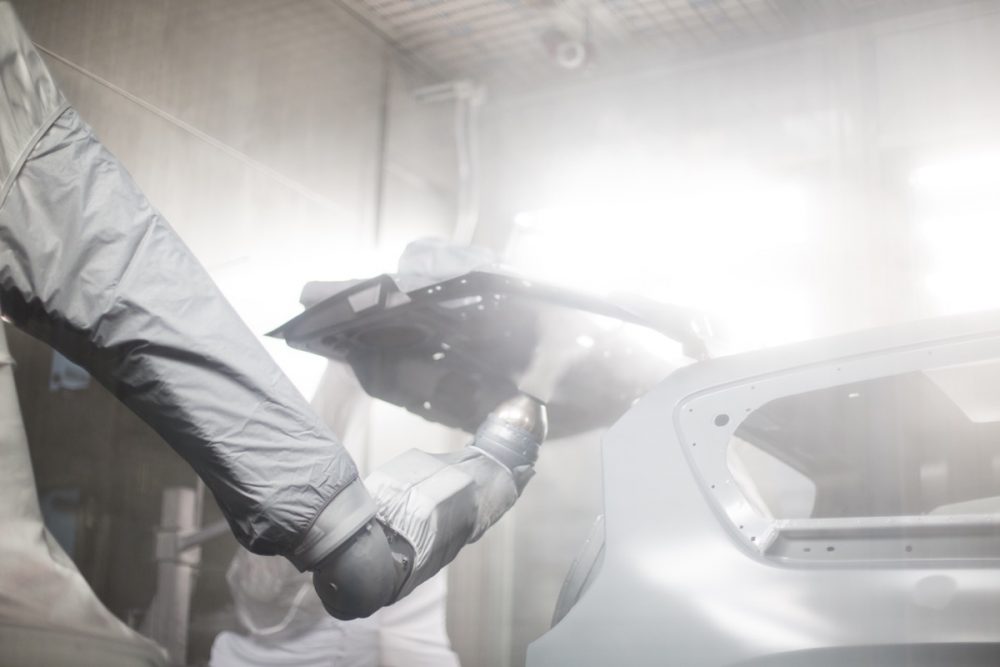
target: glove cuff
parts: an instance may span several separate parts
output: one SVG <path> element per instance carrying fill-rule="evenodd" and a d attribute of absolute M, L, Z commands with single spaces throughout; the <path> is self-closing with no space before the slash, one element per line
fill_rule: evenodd
<path fill-rule="evenodd" d="M 375 503 L 361 481 L 357 479 L 340 491 L 318 516 L 302 541 L 287 558 L 300 571 L 313 570 L 331 553 L 361 529 L 375 516 L 376 508 Z"/>

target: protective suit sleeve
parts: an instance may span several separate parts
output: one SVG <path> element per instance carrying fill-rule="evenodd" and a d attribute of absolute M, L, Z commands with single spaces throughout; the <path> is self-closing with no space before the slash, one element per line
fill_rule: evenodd
<path fill-rule="evenodd" d="M 288 555 L 298 546 L 321 510 L 334 506 L 363 525 L 375 511 L 361 484 L 351 459 L 236 314 L 198 262 L 143 195 L 119 162 L 106 150 L 64 100 L 7 3 L 0 3 L 0 307 L 6 318 L 80 364 L 158 432 L 201 476 L 213 493 L 240 542 L 254 553 Z"/>

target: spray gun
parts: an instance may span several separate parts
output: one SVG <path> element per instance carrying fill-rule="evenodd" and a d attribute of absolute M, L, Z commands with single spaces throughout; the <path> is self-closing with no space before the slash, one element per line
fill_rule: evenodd
<path fill-rule="evenodd" d="M 379 608 L 402 598 L 449 563 L 465 545 L 476 541 L 512 507 L 534 473 L 534 464 L 547 431 L 546 408 L 540 401 L 521 393 L 498 406 L 479 427 L 472 442 L 460 451 L 446 454 L 432 454 L 416 449 L 409 450 L 368 476 L 364 484 L 374 503 L 372 517 L 313 566 L 301 568 L 314 570 L 313 585 L 331 616 L 346 619 L 369 615 Z M 323 530 L 321 515 L 312 531 Z M 308 548 L 299 557 L 308 558 Z"/>

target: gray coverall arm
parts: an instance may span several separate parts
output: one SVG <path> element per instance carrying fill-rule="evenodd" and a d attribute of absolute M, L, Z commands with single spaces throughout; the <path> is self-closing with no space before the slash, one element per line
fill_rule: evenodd
<path fill-rule="evenodd" d="M 291 555 L 321 511 L 342 495 L 340 529 L 353 531 L 374 515 L 374 506 L 362 486 L 352 460 L 235 313 L 199 263 L 150 204 L 115 157 L 108 152 L 64 100 L 6 3 L 0 3 L 0 308 L 7 319 L 79 363 L 159 433 L 193 467 L 211 489 L 240 543 L 256 553 Z"/>

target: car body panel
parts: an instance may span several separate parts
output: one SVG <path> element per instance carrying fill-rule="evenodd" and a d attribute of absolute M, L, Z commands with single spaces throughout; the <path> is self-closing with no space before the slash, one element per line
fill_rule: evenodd
<path fill-rule="evenodd" d="M 772 549 L 802 526 L 754 515 L 726 465 L 726 447 L 744 415 L 774 397 L 929 367 L 1000 357 L 1000 313 L 987 313 L 904 325 L 703 362 L 677 370 L 636 403 L 604 436 L 605 543 L 601 562 L 588 577 L 593 582 L 562 620 L 529 648 L 528 666 L 628 664 L 632 665 L 997 664 L 1000 660 L 1000 555 L 995 516 L 967 517 L 943 536 L 937 529 L 943 521 L 933 518 L 870 520 L 872 536 L 857 536 L 858 522 L 822 520 L 811 528 L 825 548 L 813 550 L 817 557 L 788 559 Z M 870 543 L 897 538 L 916 545 L 942 543 L 956 547 L 947 552 L 898 548 L 891 558 L 873 558 Z M 967 558 L 961 554 L 966 534 L 983 533 L 990 543 L 973 545 Z M 720 414 L 734 415 L 723 427 L 715 420 Z"/>

